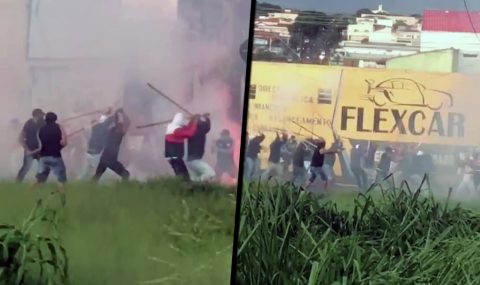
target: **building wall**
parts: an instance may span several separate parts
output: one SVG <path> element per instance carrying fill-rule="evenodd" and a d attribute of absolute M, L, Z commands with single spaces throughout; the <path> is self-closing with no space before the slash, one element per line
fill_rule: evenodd
<path fill-rule="evenodd" d="M 409 70 L 427 72 L 454 72 L 455 70 L 454 60 L 456 56 L 457 52 L 453 50 L 443 50 L 435 52 L 421 53 L 409 56 L 394 58 L 387 60 L 386 65 L 386 69 L 394 69 Z"/>
<path fill-rule="evenodd" d="M 480 54 L 478 54 L 474 57 L 470 55 L 466 55 L 462 52 L 460 51 L 456 59 L 457 68 L 457 72 L 462 73 L 471 73 L 480 74 Z"/>
<path fill-rule="evenodd" d="M 2 107 L 0 107 L 0 111 L 8 114 L 13 113 L 18 116 L 17 106 L 22 105 L 26 97 L 27 89 L 27 62 L 26 58 L 28 9 L 28 0 L 1 0 L 0 3 L 0 98 L 2 101 Z"/>
<path fill-rule="evenodd" d="M 396 35 L 392 33 L 391 28 L 384 28 L 384 29 L 373 32 L 369 35 L 369 41 L 372 43 L 396 43 L 397 41 Z"/>
<path fill-rule="evenodd" d="M 463 33 L 441 32 L 432 32 L 422 31 L 421 36 L 421 51 L 423 52 L 441 49 L 445 49 L 452 48 L 459 49 L 467 53 L 479 53 L 480 49 L 480 42 L 478 38 L 472 33 Z M 480 33 L 479 36 L 480 39 Z"/>

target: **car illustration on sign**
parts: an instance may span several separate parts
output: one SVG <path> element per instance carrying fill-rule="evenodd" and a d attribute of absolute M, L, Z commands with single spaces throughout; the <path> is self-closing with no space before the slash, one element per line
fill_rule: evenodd
<path fill-rule="evenodd" d="M 450 108 L 453 104 L 453 99 L 452 95 L 446 92 L 427 88 L 422 84 L 411 79 L 405 78 L 392 78 L 376 84 L 374 80 L 365 80 L 368 86 L 367 95 L 365 99 L 371 101 L 377 106 L 382 107 L 388 104 L 408 106 L 426 107 L 432 110 L 438 110 L 442 108 Z"/>

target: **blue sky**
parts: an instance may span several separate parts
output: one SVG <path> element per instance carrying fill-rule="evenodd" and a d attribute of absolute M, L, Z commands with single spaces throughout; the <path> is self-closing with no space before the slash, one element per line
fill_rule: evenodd
<path fill-rule="evenodd" d="M 259 3 L 266 2 L 280 5 L 285 8 L 289 8 L 315 10 L 330 13 L 353 13 L 362 8 L 376 9 L 379 4 L 383 4 L 383 9 L 389 11 L 387 12 L 406 14 L 420 13 L 425 9 L 444 9 L 465 11 L 463 0 L 380 0 L 257 0 Z M 470 11 L 480 11 L 480 0 L 466 0 Z"/>

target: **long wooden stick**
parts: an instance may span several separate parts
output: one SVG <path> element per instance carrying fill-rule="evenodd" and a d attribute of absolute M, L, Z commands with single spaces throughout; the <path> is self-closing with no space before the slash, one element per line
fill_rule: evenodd
<path fill-rule="evenodd" d="M 95 110 L 97 111 L 93 111 L 81 114 L 74 116 L 61 120 L 62 124 L 63 123 L 80 118 L 89 116 L 101 113 L 104 111 L 102 110 Z"/>
<path fill-rule="evenodd" d="M 67 134 L 68 139 L 69 138 L 78 134 L 82 132 L 82 130 L 83 132 L 85 128 L 82 128 L 69 134 Z"/>
<path fill-rule="evenodd" d="M 158 94 L 163 97 L 176 106 L 183 111 L 190 115 L 194 115 L 191 112 L 186 109 L 169 97 L 152 85 L 153 84 L 147 83 L 148 86 L 152 89 Z"/>
<path fill-rule="evenodd" d="M 140 129 L 156 126 L 163 125 L 167 124 L 171 122 L 171 120 L 167 120 L 169 121 L 164 121 L 158 122 L 142 125 L 140 125 L 135 128 Z"/>
<path fill-rule="evenodd" d="M 323 139 L 321 138 L 323 137 L 319 136 L 306 128 L 297 123 L 293 121 L 289 121 L 292 123 L 304 130 L 310 134 L 320 139 Z"/>

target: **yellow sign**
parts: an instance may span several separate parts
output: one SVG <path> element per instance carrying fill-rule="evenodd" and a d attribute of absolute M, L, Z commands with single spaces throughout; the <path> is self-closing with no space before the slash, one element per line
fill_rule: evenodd
<path fill-rule="evenodd" d="M 464 75 L 454 74 L 432 74 L 401 71 L 382 70 L 344 69 L 340 93 L 334 119 L 334 125 L 341 135 L 352 139 L 367 140 L 409 142 L 446 145 L 472 145 L 479 142 L 480 134 L 475 117 L 476 107 L 471 104 L 475 102 L 475 79 Z"/>
<path fill-rule="evenodd" d="M 338 89 L 341 70 L 323 69 L 320 73 L 317 66 L 309 65 L 296 65 L 272 63 L 259 63 L 255 62 L 252 70 L 250 92 L 248 123 L 248 133 L 262 131 L 266 134 L 265 147 L 274 139 L 275 133 L 286 131 L 299 137 L 307 138 L 312 137 L 312 133 L 321 135 L 328 141 L 333 141 L 333 134 L 331 128 L 335 100 Z"/>
<path fill-rule="evenodd" d="M 459 146 L 471 146 L 480 143 L 480 130 L 477 126 L 476 113 L 476 77 L 458 74 L 422 73 L 405 71 L 365 69 L 279 63 L 253 62 L 252 67 L 248 122 L 248 132 L 251 134 L 258 131 L 263 131 L 267 137 L 263 145 L 267 147 L 277 132 L 285 131 L 303 138 L 313 137 L 312 133 L 324 137 L 328 143 L 333 142 L 335 134 L 345 140 L 381 141 Z M 269 151 L 260 156 L 265 159 Z"/>

